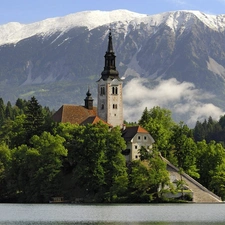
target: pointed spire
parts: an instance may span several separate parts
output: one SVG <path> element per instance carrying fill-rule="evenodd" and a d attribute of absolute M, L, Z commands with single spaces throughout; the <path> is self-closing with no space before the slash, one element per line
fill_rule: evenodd
<path fill-rule="evenodd" d="M 116 70 L 115 59 L 116 58 L 115 54 L 113 50 L 112 37 L 111 29 L 109 29 L 108 41 L 108 45 L 107 52 L 106 51 L 104 58 L 105 56 L 105 64 L 104 69 L 101 74 L 101 79 L 106 80 L 109 78 L 114 79 L 120 79 L 118 71 Z"/>
<path fill-rule="evenodd" d="M 113 47 L 112 40 L 111 27 L 109 30 L 109 34 L 108 39 L 109 37 L 108 46 L 108 51 L 106 52 L 113 52 Z"/>
<path fill-rule="evenodd" d="M 91 95 L 89 86 L 88 89 L 87 94 L 86 92 L 87 97 L 90 97 Z"/>

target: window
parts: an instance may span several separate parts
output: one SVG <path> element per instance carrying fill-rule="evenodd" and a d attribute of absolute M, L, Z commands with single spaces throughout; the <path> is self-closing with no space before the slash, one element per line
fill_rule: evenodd
<path fill-rule="evenodd" d="M 137 147 L 139 146 L 135 145 L 135 149 L 139 148 Z"/>
<path fill-rule="evenodd" d="M 147 138 L 148 137 L 144 136 L 144 140 L 147 140 Z"/>
<path fill-rule="evenodd" d="M 138 136 L 138 140 L 141 140 L 141 138 L 142 137 Z"/>
<path fill-rule="evenodd" d="M 117 95 L 118 93 L 118 87 L 114 86 L 112 88 L 112 93 L 113 95 Z"/>
<path fill-rule="evenodd" d="M 101 107 L 102 111 L 104 108 L 104 104 L 102 104 Z"/>
<path fill-rule="evenodd" d="M 113 104 L 113 109 L 117 109 L 117 104 Z"/>
<path fill-rule="evenodd" d="M 137 160 L 138 156 L 138 155 L 136 155 L 135 157 Z"/>
<path fill-rule="evenodd" d="M 105 95 L 105 87 L 101 87 L 100 90 L 100 95 Z"/>

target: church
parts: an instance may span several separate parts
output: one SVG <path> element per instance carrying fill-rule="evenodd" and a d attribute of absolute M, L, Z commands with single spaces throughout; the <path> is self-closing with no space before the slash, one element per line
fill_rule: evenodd
<path fill-rule="evenodd" d="M 97 108 L 93 104 L 93 99 L 91 95 L 90 90 L 87 91 L 83 106 L 73 105 L 62 105 L 60 108 L 53 116 L 54 121 L 66 123 L 67 122 L 74 124 L 86 125 L 88 123 L 94 124 L 100 121 L 109 126 L 109 128 L 119 126 L 122 132 L 122 136 L 126 142 L 127 148 L 124 152 L 125 157 L 127 161 L 131 161 L 139 158 L 139 154 L 138 152 L 141 147 L 142 146 L 150 150 L 154 141 L 150 134 L 143 128 L 139 126 L 127 127 L 124 125 L 123 108 L 123 80 L 120 78 L 119 73 L 116 69 L 116 57 L 113 48 L 111 29 L 108 36 L 108 43 L 107 50 L 104 57 L 105 59 L 104 69 L 103 70 L 100 78 L 97 82 L 98 87 L 97 102 Z"/>

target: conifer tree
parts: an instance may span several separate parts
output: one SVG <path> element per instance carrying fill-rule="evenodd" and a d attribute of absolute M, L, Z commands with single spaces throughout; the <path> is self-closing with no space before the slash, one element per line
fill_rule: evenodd
<path fill-rule="evenodd" d="M 4 102 L 2 98 L 0 98 L 0 125 L 2 125 L 4 121 L 5 117 L 5 107 Z"/>
<path fill-rule="evenodd" d="M 29 141 L 30 138 L 34 135 L 38 135 L 38 136 L 43 132 L 44 122 L 44 116 L 43 114 L 41 105 L 38 103 L 37 99 L 33 96 L 28 102 L 27 107 L 25 111 L 26 118 L 25 119 L 24 127 L 26 130 L 26 136 L 27 136 L 26 140 Z"/>
<path fill-rule="evenodd" d="M 5 113 L 5 118 L 8 119 L 13 119 L 13 111 L 12 106 L 10 101 L 8 101 L 6 106 Z"/>

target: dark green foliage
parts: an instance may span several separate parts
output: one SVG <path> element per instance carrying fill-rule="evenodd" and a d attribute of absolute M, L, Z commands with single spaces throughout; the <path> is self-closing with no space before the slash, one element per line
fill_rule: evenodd
<path fill-rule="evenodd" d="M 56 184 L 54 183 L 56 176 L 60 173 L 62 164 L 61 158 L 66 156 L 67 152 L 63 145 L 64 139 L 59 136 L 53 136 L 47 132 L 43 132 L 40 137 L 36 136 L 36 135 L 32 137 L 31 141 L 33 148 L 29 147 L 26 145 L 22 145 L 17 148 L 13 149 L 12 153 L 11 182 L 14 184 L 15 192 L 17 192 L 19 201 L 24 202 L 48 202 L 51 196 L 57 193 L 58 190 Z"/>
<path fill-rule="evenodd" d="M 95 199 L 97 201 L 111 202 L 116 201 L 123 196 L 126 190 L 128 181 L 127 178 L 125 159 L 122 154 L 122 151 L 125 147 L 125 143 L 121 136 L 120 130 L 116 128 L 110 131 L 106 125 L 99 123 L 99 124 L 83 126 L 67 124 L 58 124 L 57 133 L 63 136 L 66 140 L 65 145 L 68 150 L 67 168 L 71 167 L 73 174 L 73 186 L 74 188 L 78 187 L 85 190 L 84 196 L 90 200 Z"/>
<path fill-rule="evenodd" d="M 208 143 L 212 140 L 214 140 L 223 144 L 224 146 L 225 140 L 225 128 L 224 126 L 225 116 L 222 116 L 219 121 L 216 121 L 211 118 L 213 117 L 209 117 L 208 120 L 205 120 L 202 122 L 197 121 L 195 126 L 193 130 L 193 134 L 195 139 L 195 141 L 199 141 L 206 140 L 207 144 Z"/>
<path fill-rule="evenodd" d="M 155 141 L 155 145 L 156 145 L 163 156 L 168 157 L 170 153 L 168 152 L 169 146 L 170 145 L 169 140 L 172 134 L 172 129 L 175 125 L 175 123 L 172 119 L 171 115 L 171 111 L 161 108 L 157 106 L 149 110 L 146 107 L 145 109 L 140 120 L 139 119 L 139 124 L 147 130 L 151 135 Z"/>
<path fill-rule="evenodd" d="M 18 98 L 16 101 L 15 105 L 19 110 L 22 114 L 25 110 L 28 102 L 25 100 Z"/>
<path fill-rule="evenodd" d="M 9 169 L 11 164 L 11 153 L 9 148 L 8 147 L 5 143 L 1 143 L 0 146 L 0 188 L 0 200 L 3 199 L 5 199 L 9 200 L 10 196 L 8 184 L 9 173 Z"/>
<path fill-rule="evenodd" d="M 200 177 L 199 179 L 200 183 L 209 188 L 211 187 L 212 189 L 212 183 L 217 180 L 216 176 L 221 173 L 222 174 L 224 173 L 225 159 L 225 151 L 223 147 L 220 143 L 216 143 L 215 141 L 211 141 L 211 142 L 207 144 L 205 140 L 202 141 L 197 143 L 198 151 L 196 157 L 197 155 L 197 161 L 196 163 L 199 170 Z M 218 192 L 218 183 L 217 185 L 217 194 Z"/>
<path fill-rule="evenodd" d="M 6 108 L 5 111 L 5 118 L 9 119 L 13 119 L 13 111 L 12 106 L 10 102 L 7 102 Z"/>
<path fill-rule="evenodd" d="M 25 111 L 25 115 L 26 115 L 24 123 L 24 127 L 26 131 L 26 137 L 27 143 L 33 135 L 40 135 L 44 130 L 44 116 L 43 114 L 41 105 L 40 105 L 35 97 L 32 97 L 28 102 L 27 107 Z"/>
<path fill-rule="evenodd" d="M 4 102 L 2 98 L 0 98 L 0 125 L 2 125 L 5 119 L 5 107 Z"/>
<path fill-rule="evenodd" d="M 197 147 L 192 137 L 192 135 L 191 131 L 188 127 L 188 126 L 182 123 L 181 123 L 173 128 L 173 132 L 170 139 L 171 150 L 169 151 L 173 151 L 173 154 L 176 160 L 176 164 L 175 164 L 178 168 L 182 168 L 185 172 L 194 177 L 199 177 L 199 174 L 197 173 L 196 162 Z"/>
<path fill-rule="evenodd" d="M 140 152 L 142 156 L 140 158 L 144 160 L 138 160 L 131 162 L 130 167 L 129 165 L 130 170 L 129 177 L 129 195 L 128 200 L 131 202 L 158 202 L 162 198 L 162 194 L 164 191 L 164 186 L 169 185 L 170 181 L 169 178 L 169 174 L 166 168 L 166 163 L 162 159 L 157 149 L 152 149 L 147 153 L 143 148 Z M 158 190 L 161 185 L 160 191 Z"/>
<path fill-rule="evenodd" d="M 127 149 L 119 128 L 110 129 L 105 125 L 101 123 L 93 125 L 82 126 L 69 124 L 55 124 L 51 118 L 52 112 L 46 107 L 42 107 L 34 96 L 28 101 L 18 99 L 13 107 L 9 101 L 6 106 L 0 98 L 0 110 L 2 110 L 2 123 L 0 129 L 0 201 L 29 202 L 47 202 L 52 196 L 65 196 L 72 201 L 79 196 L 90 202 L 162 202 L 164 192 L 170 191 L 170 184 L 166 165 L 162 159 L 161 154 L 171 161 L 183 171 L 198 178 L 199 182 L 225 199 L 224 177 L 225 165 L 225 151 L 222 144 L 211 140 L 216 137 L 223 144 L 224 115 L 218 122 L 210 118 L 202 123 L 198 121 L 193 132 L 183 123 L 177 124 L 172 121 L 170 111 L 156 106 L 152 110 L 145 109 L 139 122 L 156 139 L 151 151 L 143 147 L 139 148 L 140 159 L 127 164 L 121 150 Z M 193 133 L 195 138 L 203 141 L 194 142 Z"/>

